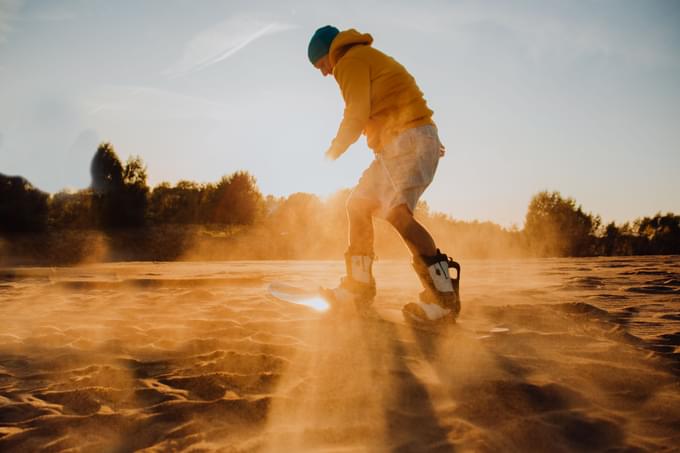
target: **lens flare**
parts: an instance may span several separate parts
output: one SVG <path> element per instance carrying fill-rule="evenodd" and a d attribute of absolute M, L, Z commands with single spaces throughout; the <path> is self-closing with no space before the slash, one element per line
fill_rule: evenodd
<path fill-rule="evenodd" d="M 299 304 L 307 306 L 319 312 L 323 312 L 327 311 L 330 307 L 329 303 L 324 299 L 320 297 L 315 297 L 313 298 L 305 299 L 298 302 Z"/>
<path fill-rule="evenodd" d="M 319 290 L 311 290 L 308 288 L 301 288 L 278 282 L 274 282 L 270 284 L 268 289 L 271 296 L 281 301 L 305 306 L 319 312 L 326 312 L 330 307 L 329 302 L 320 295 Z"/>

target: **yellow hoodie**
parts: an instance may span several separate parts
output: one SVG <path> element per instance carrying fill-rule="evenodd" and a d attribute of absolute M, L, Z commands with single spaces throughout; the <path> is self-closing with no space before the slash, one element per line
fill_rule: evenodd
<path fill-rule="evenodd" d="M 338 155 L 342 153 L 359 138 L 362 132 L 367 136 L 368 147 L 379 153 L 397 135 L 407 129 L 424 125 L 433 124 L 432 117 L 433 112 L 429 109 L 423 96 L 414 79 L 400 63 L 371 46 L 373 39 L 370 34 L 362 34 L 353 29 L 349 29 L 338 34 L 332 42 L 329 52 L 329 61 L 345 102 L 344 116 L 331 146 Z"/>

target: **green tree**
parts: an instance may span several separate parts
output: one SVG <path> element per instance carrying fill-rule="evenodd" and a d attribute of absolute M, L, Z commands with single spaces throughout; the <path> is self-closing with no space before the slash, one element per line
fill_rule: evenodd
<path fill-rule="evenodd" d="M 200 222 L 199 214 L 205 189 L 200 185 L 194 182 L 184 180 L 179 182 L 173 187 L 167 182 L 160 184 L 154 188 L 149 198 L 149 216 L 153 224 L 192 224 Z"/>
<path fill-rule="evenodd" d="M 559 192 L 551 192 L 543 191 L 534 196 L 530 202 L 526 216 L 523 234 L 529 248 L 533 253 L 542 256 L 585 256 L 593 253 L 594 239 L 594 233 L 599 227 L 600 219 L 584 212 L 572 198 L 563 199 Z"/>
<path fill-rule="evenodd" d="M 140 156 L 130 156 L 127 161 L 123 171 L 123 184 L 127 186 L 145 187 L 148 188 L 147 183 L 147 168 Z"/>
<path fill-rule="evenodd" d="M 147 206 L 147 197 L 149 190 L 147 183 L 147 169 L 143 162 L 139 156 L 130 156 L 127 161 L 123 171 L 122 209 L 118 212 L 123 226 L 142 226 L 145 222 Z"/>
<path fill-rule="evenodd" d="M 50 228 L 61 229 L 75 228 L 80 229 L 89 228 L 93 226 L 92 210 L 92 200 L 93 194 L 91 190 L 87 189 L 73 193 L 66 191 L 59 192 L 51 196 L 49 202 L 49 220 Z"/>
<path fill-rule="evenodd" d="M 7 176 L 0 173 L 0 232 L 38 232 L 43 231 L 47 228 L 49 195 L 37 189 L 23 177 L 15 176 Z"/>
<path fill-rule="evenodd" d="M 95 193 L 100 194 L 118 190 L 123 186 L 123 175 L 124 169 L 111 143 L 107 142 L 103 142 L 98 147 L 92 160 L 90 169 L 92 180 L 91 186 Z"/>
<path fill-rule="evenodd" d="M 324 212 L 323 205 L 319 197 L 313 194 L 305 193 L 294 193 L 283 200 L 271 217 L 272 225 L 277 233 L 285 235 L 296 235 L 302 238 L 308 237 L 318 229 Z M 314 240 L 320 240 L 316 236 Z"/>
<path fill-rule="evenodd" d="M 146 181 L 146 168 L 140 157 L 130 157 L 125 166 L 122 165 L 112 145 L 107 142 L 100 144 L 91 162 L 92 189 L 94 193 L 92 203 L 94 215 L 99 225 L 106 228 L 129 227 L 138 227 L 144 225 L 146 213 L 148 188 Z"/>
<path fill-rule="evenodd" d="M 266 223 L 271 237 L 276 238 L 275 243 L 268 247 L 278 250 L 280 257 L 285 259 L 296 258 L 311 258 L 316 257 L 319 250 L 328 249 L 328 235 L 325 227 L 331 223 L 332 214 L 316 195 L 307 193 L 295 193 L 280 200 L 270 213 Z M 340 239 L 344 242 L 345 234 L 344 231 Z"/>
<path fill-rule="evenodd" d="M 239 171 L 224 177 L 215 185 L 207 186 L 206 203 L 205 208 L 208 217 L 214 223 L 244 225 L 253 224 L 263 211 L 264 203 L 262 195 L 257 186 L 256 179 L 246 171 Z"/>
<path fill-rule="evenodd" d="M 680 253 L 680 216 L 669 213 L 665 215 L 658 213 L 653 218 L 645 217 L 636 221 L 637 231 L 637 236 L 643 240 L 642 248 L 636 252 L 643 254 L 676 254 Z"/>

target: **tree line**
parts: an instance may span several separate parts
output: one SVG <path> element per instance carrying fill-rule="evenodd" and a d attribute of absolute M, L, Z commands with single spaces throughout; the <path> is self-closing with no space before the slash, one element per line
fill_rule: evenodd
<path fill-rule="evenodd" d="M 190 181 L 180 181 L 173 185 L 165 182 L 152 188 L 148 186 L 146 166 L 140 157 L 131 157 L 123 164 L 110 143 L 101 143 L 96 151 L 90 165 L 92 180 L 90 188 L 73 192 L 65 191 L 50 195 L 37 189 L 24 178 L 0 174 L 0 236 L 14 240 L 5 242 L 5 253 L 10 253 L 16 238 L 33 238 L 31 253 L 41 253 L 40 238 L 52 237 L 53 248 L 64 242 L 64 232 L 102 232 L 109 241 L 118 240 L 119 249 L 128 249 L 130 258 L 153 259 L 174 259 L 182 257 L 190 249 L 197 258 L 259 258 L 268 259 L 329 258 L 341 255 L 345 247 L 347 222 L 344 205 L 350 190 L 342 190 L 324 201 L 314 194 L 298 193 L 285 197 L 262 196 L 254 177 L 246 171 L 237 171 L 213 183 L 201 184 Z M 425 202 L 419 203 L 415 214 L 434 235 L 443 249 L 456 256 L 485 257 L 547 257 L 676 254 L 680 253 L 680 216 L 670 213 L 641 218 L 618 225 L 614 222 L 604 225 L 600 217 L 586 212 L 572 199 L 555 192 L 544 191 L 533 196 L 528 206 L 523 229 L 505 229 L 490 222 L 461 222 L 443 214 L 431 211 Z M 402 257 L 407 255 L 397 235 L 384 223 L 376 222 L 377 251 L 387 257 Z"/>
<path fill-rule="evenodd" d="M 64 191 L 51 195 L 34 188 L 25 178 L 0 175 L 0 231 L 7 233 L 30 232 L 43 232 L 48 230 L 100 228 L 104 229 L 135 228 L 163 224 L 253 224 L 262 205 L 262 196 L 253 177 L 246 172 L 236 172 L 213 184 L 199 184 L 187 181 L 179 181 L 174 187 L 167 183 L 162 183 L 151 190 L 147 183 L 147 169 L 140 157 L 131 157 L 122 165 L 111 143 L 102 143 L 96 151 L 91 163 L 92 182 L 89 188 L 75 192 Z"/>

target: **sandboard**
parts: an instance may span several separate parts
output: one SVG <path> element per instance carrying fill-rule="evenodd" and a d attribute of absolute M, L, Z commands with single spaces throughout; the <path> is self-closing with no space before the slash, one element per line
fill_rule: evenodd
<path fill-rule="evenodd" d="M 300 287 L 281 282 L 272 282 L 268 287 L 268 293 L 277 300 L 307 307 L 318 312 L 324 312 L 329 310 L 333 305 L 333 299 L 324 294 L 324 289 L 320 287 L 315 288 L 311 287 Z"/>
<path fill-rule="evenodd" d="M 312 310 L 320 313 L 329 312 L 351 316 L 353 314 L 363 317 L 374 317 L 375 313 L 370 304 L 366 305 L 358 304 L 344 304 L 336 301 L 330 289 L 322 287 L 315 287 L 310 285 L 300 286 L 295 286 L 287 283 L 279 282 L 272 282 L 268 287 L 268 292 L 270 296 L 277 300 L 306 307 Z"/>
<path fill-rule="evenodd" d="M 304 286 L 297 286 L 281 282 L 272 282 L 268 287 L 268 292 L 270 296 L 277 300 L 306 307 L 311 310 L 321 313 L 337 308 L 342 304 L 337 304 L 333 298 L 329 296 L 326 289 L 321 287 L 316 287 L 308 285 Z M 458 330 L 463 329 L 467 331 L 462 325 L 463 323 L 454 319 L 446 318 L 436 322 L 418 322 L 404 316 L 406 323 L 417 329 L 432 333 L 437 333 L 442 334 L 448 331 L 450 326 Z M 503 326 L 496 326 L 491 328 L 473 329 L 468 333 L 474 334 L 478 339 L 482 339 L 494 336 L 506 334 L 510 332 L 510 328 Z M 357 314 L 365 317 L 370 314 L 370 310 L 363 310 L 357 309 Z"/>

